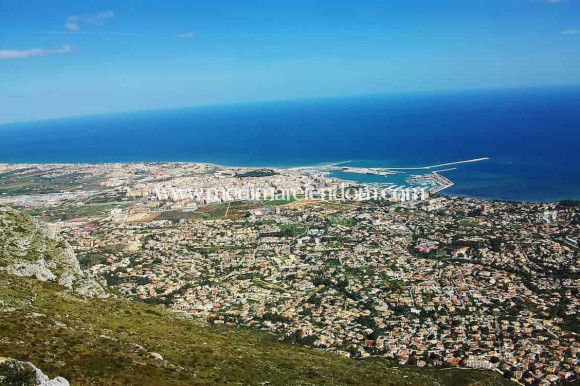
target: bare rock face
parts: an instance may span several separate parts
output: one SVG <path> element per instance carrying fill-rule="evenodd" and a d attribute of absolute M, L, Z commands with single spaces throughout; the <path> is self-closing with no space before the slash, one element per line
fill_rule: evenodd
<path fill-rule="evenodd" d="M 0 269 L 15 276 L 30 277 L 43 281 L 53 281 L 70 289 L 81 296 L 90 297 L 106 297 L 107 293 L 100 284 L 93 279 L 88 277 L 82 270 L 72 248 L 55 232 L 35 219 L 8 207 L 0 207 Z"/>
<path fill-rule="evenodd" d="M 9 265 L 5 268 L 8 273 L 16 276 L 29 277 L 33 277 L 41 281 L 57 281 L 56 277 L 47 267 L 45 260 L 41 257 L 35 262 L 20 262 Z"/>
<path fill-rule="evenodd" d="M 0 357 L 0 384 L 11 386 L 69 386 L 69 382 L 65 378 L 57 377 L 52 380 L 30 362 L 23 362 L 8 358 L 4 358 Z"/>

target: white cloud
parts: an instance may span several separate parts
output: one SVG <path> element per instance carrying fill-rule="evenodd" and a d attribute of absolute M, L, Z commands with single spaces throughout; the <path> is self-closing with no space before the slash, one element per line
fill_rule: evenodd
<path fill-rule="evenodd" d="M 189 33 L 184 33 L 176 35 L 176 38 L 183 39 L 187 39 L 192 38 L 196 35 L 195 34 L 191 32 Z"/>
<path fill-rule="evenodd" d="M 12 59 L 25 58 L 39 56 L 45 56 L 63 54 L 72 52 L 71 46 L 65 44 L 56 49 L 37 49 L 39 48 L 24 50 L 0 50 L 0 60 L 5 59 Z"/>
<path fill-rule="evenodd" d="M 111 31 L 47 31 L 43 33 L 50 34 L 87 34 L 106 35 L 110 35 L 129 36 L 134 37 L 138 36 L 142 36 L 142 34 L 138 33 L 113 32 Z"/>
<path fill-rule="evenodd" d="M 570 29 L 561 31 L 560 30 L 560 34 L 569 36 L 580 35 L 580 29 Z"/>
<path fill-rule="evenodd" d="M 65 25 L 66 28 L 71 31 L 76 31 L 80 30 L 80 28 L 79 24 L 75 21 L 67 21 Z"/>
<path fill-rule="evenodd" d="M 101 12 L 93 14 L 89 14 L 77 15 L 69 16 L 66 20 L 65 27 L 70 31 L 79 31 L 83 25 L 88 24 L 96 25 L 103 24 L 105 20 L 114 18 L 114 11 L 109 10 L 107 11 Z"/>

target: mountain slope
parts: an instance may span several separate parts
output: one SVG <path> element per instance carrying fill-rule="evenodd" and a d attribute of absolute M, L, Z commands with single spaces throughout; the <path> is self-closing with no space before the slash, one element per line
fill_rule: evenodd
<path fill-rule="evenodd" d="M 191 385 L 198 384 L 289 385 L 353 385 L 357 384 L 408 385 L 440 385 L 445 384 L 499 385 L 508 383 L 497 374 L 462 370 L 442 370 L 391 367 L 382 359 L 357 361 L 311 349 L 278 342 L 275 337 L 257 331 L 222 327 L 211 327 L 195 319 L 180 319 L 160 307 L 116 298 L 88 297 L 85 289 L 78 295 L 82 283 L 98 284 L 85 277 L 78 267 L 78 262 L 65 243 L 41 225 L 16 211 L 2 210 L 0 214 L 0 282 L 0 356 L 31 362 L 50 377 L 63 376 L 73 385 Z M 99 286 L 94 295 L 101 296 L 106 292 Z M 28 272 L 18 267 L 34 265 Z"/>
<path fill-rule="evenodd" d="M 72 290 L 79 295 L 90 297 L 106 297 L 106 291 L 95 281 L 87 277 L 81 269 L 78 261 L 71 247 L 59 236 L 53 231 L 33 218 L 8 207 L 0 207 L 0 270 L 17 276 L 32 277 L 42 281 L 54 281 Z"/>
<path fill-rule="evenodd" d="M 63 376 L 73 384 L 109 385 L 158 384 L 162 385 L 227 384 L 259 385 L 267 382 L 277 385 L 296 384 L 306 385 L 373 384 L 396 385 L 462 384 L 493 385 L 505 384 L 505 380 L 496 374 L 462 370 L 445 371 L 426 369 L 389 367 L 382 360 L 368 361 L 356 361 L 312 349 L 280 343 L 268 335 L 248 330 L 209 327 L 191 320 L 181 320 L 157 306 L 117 299 L 83 299 L 75 296 L 57 285 L 0 273 L 0 355 L 32 362 L 50 376 Z M 154 353 L 162 356 L 161 360 Z"/>

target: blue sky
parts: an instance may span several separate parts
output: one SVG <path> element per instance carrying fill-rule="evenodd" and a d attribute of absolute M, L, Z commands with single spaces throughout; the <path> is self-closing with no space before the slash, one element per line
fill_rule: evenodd
<path fill-rule="evenodd" d="M 444 0 L 272 1 L 174 1 L 128 0 L 124 1 L 0 0 L 0 123 L 77 115 L 211 104 L 365 94 L 484 88 L 505 88 L 580 84 L 580 0 Z"/>

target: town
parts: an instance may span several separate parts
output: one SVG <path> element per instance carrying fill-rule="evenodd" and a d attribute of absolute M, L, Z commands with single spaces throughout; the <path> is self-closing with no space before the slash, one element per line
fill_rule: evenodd
<path fill-rule="evenodd" d="M 345 182 L 314 169 L 234 168 L 192 163 L 142 163 L 138 164 L 0 165 L 0 203 L 21 209 L 49 223 L 74 249 L 84 269 L 126 298 L 163 305 L 177 314 L 235 328 L 253 328 L 266 331 L 289 343 L 305 345 L 352 358 L 382 357 L 402 365 L 468 368 L 495 371 L 521 384 L 549 384 L 576 380 L 580 375 L 579 265 L 580 207 L 579 202 L 529 203 L 493 201 L 436 194 L 410 200 L 323 200 L 300 196 L 275 199 L 228 200 L 218 195 L 208 200 L 172 194 L 158 195 L 160 185 L 165 190 L 197 188 L 239 189 L 244 187 L 305 192 L 310 185 L 318 189 L 336 189 Z"/>

